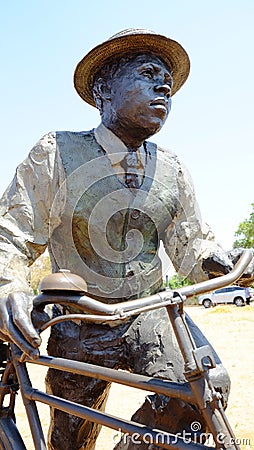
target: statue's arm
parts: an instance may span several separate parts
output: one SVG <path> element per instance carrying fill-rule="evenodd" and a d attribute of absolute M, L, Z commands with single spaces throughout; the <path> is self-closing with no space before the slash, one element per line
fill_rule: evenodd
<path fill-rule="evenodd" d="M 176 176 L 177 182 L 177 209 L 172 221 L 165 231 L 164 240 L 165 249 L 173 264 L 175 269 L 180 275 L 185 276 L 195 282 L 205 280 L 211 277 L 227 273 L 232 267 L 232 263 L 226 251 L 215 241 L 215 237 L 208 225 L 202 221 L 191 178 L 186 168 L 178 161 L 176 167 L 177 172 Z"/>
<path fill-rule="evenodd" d="M 49 219 L 50 209 L 58 181 L 58 177 L 56 169 L 56 145 L 54 133 L 50 133 L 42 138 L 32 149 L 25 161 L 18 166 L 14 179 L 5 192 L 0 202 L 0 332 L 3 339 L 13 338 L 14 335 L 17 343 L 23 343 L 22 333 L 31 344 L 37 346 L 39 341 L 37 336 L 30 322 L 31 300 L 33 292 L 29 284 L 29 267 L 46 249 L 49 237 Z"/>

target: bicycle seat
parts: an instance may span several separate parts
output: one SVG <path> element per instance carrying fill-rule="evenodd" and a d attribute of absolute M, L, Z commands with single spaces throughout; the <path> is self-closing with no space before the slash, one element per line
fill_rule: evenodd
<path fill-rule="evenodd" d="M 87 285 L 84 279 L 78 275 L 72 273 L 68 270 L 62 269 L 58 272 L 54 273 L 48 275 L 44 277 L 40 284 L 39 288 L 41 292 L 54 291 L 64 291 L 87 292 Z"/>

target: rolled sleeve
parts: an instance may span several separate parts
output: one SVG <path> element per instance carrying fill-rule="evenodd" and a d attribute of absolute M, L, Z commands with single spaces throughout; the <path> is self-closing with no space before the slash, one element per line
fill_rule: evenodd
<path fill-rule="evenodd" d="M 56 142 L 55 133 L 49 133 L 42 138 L 33 148 L 24 162 L 18 166 L 15 176 L 12 182 L 5 192 L 0 202 L 0 297 L 4 296 L 13 291 L 30 291 L 29 282 L 29 266 L 43 253 L 47 246 L 49 237 L 49 214 L 52 203 L 59 181 L 59 174 L 56 151 Z"/>

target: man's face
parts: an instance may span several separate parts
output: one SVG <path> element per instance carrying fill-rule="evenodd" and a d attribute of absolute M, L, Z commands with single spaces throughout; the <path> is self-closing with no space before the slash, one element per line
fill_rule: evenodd
<path fill-rule="evenodd" d="M 110 111 L 111 117 L 109 123 L 109 128 L 111 124 L 113 129 L 122 127 L 131 129 L 133 133 L 144 133 L 148 137 L 159 131 L 162 127 L 168 115 L 171 108 L 171 100 L 170 96 L 173 82 L 169 69 L 158 57 L 151 55 L 142 55 L 122 64 L 116 74 L 111 83 L 110 98 Z"/>

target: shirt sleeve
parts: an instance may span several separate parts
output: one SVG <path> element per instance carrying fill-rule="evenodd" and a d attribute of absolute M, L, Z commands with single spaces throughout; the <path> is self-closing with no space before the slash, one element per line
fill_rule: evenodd
<path fill-rule="evenodd" d="M 43 253 L 47 246 L 49 235 L 49 217 L 50 209 L 59 181 L 59 160 L 57 163 L 56 144 L 55 133 L 49 133 L 42 138 L 33 148 L 24 162 L 18 166 L 14 179 L 5 192 L 0 202 L 0 298 L 14 291 L 31 291 L 29 284 L 29 266 Z"/>
<path fill-rule="evenodd" d="M 177 159 L 177 177 L 177 189 L 178 195 L 176 212 L 171 223 L 167 228 L 164 237 L 164 244 L 166 252 L 170 258 L 177 273 L 182 276 L 187 277 L 194 282 L 199 282 L 220 275 L 227 273 L 232 267 L 232 263 L 223 249 L 216 241 L 213 233 L 208 225 L 202 221 L 191 178 L 186 168 Z"/>

